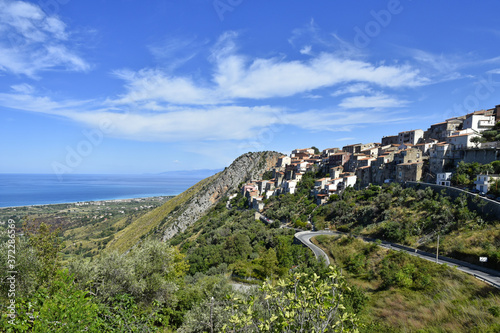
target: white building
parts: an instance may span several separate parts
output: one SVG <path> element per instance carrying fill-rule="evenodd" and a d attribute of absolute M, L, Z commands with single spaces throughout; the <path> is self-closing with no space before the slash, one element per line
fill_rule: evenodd
<path fill-rule="evenodd" d="M 490 186 L 492 182 L 497 180 L 500 179 L 500 175 L 496 174 L 492 174 L 488 175 L 478 175 L 476 181 L 473 183 L 476 184 L 476 189 L 480 191 L 481 192 L 487 193 L 489 190 Z"/>
<path fill-rule="evenodd" d="M 479 135 L 475 133 L 464 133 L 462 134 L 458 134 L 447 137 L 447 142 L 451 144 L 456 148 L 454 149 L 464 149 L 471 148 L 475 147 L 476 144 L 472 143 L 471 139 L 475 137 L 478 137 Z"/>
<path fill-rule="evenodd" d="M 481 132 L 485 130 L 490 129 L 495 125 L 495 115 L 485 115 L 481 113 L 484 113 L 480 111 L 468 115 L 464 121 L 463 125 L 463 129 L 471 129 L 474 131 Z"/>
<path fill-rule="evenodd" d="M 420 129 L 416 129 L 418 130 L 414 130 L 406 131 L 398 133 L 398 144 L 409 143 L 414 145 L 418 143 L 418 142 L 424 135 L 424 131 Z"/>
<path fill-rule="evenodd" d="M 284 191 L 284 193 L 294 194 L 296 190 L 297 185 L 297 181 L 293 180 L 288 180 L 290 181 L 286 181 L 282 184 Z"/>
<path fill-rule="evenodd" d="M 283 167 L 290 164 L 291 162 L 291 158 L 288 156 L 284 155 L 284 156 L 279 157 L 277 162 L 277 166 L 278 168 Z"/>
<path fill-rule="evenodd" d="M 355 175 L 351 175 L 353 176 L 347 176 L 343 177 L 344 187 L 345 188 L 350 187 L 354 187 L 356 183 L 357 179 L 357 176 Z"/>
<path fill-rule="evenodd" d="M 450 186 L 451 176 L 452 178 L 452 173 L 450 172 L 445 172 L 441 173 L 437 173 L 436 179 L 436 183 L 437 185 Z"/>

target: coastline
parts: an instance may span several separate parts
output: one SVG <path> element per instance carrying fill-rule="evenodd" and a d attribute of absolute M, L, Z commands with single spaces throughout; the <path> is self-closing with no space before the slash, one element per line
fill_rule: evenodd
<path fill-rule="evenodd" d="M 166 196 L 175 196 L 181 193 L 201 180 L 199 176 L 194 175 L 189 177 L 178 176 L 174 177 L 167 175 L 69 175 L 64 182 L 60 182 L 51 175 L 39 174 L 26 175 L 18 174 L 0 174 L 0 192 L 4 195 L 0 196 L 0 208 L 14 208 L 62 204 L 72 204 L 82 202 L 117 200 L 125 200 Z"/>
<path fill-rule="evenodd" d="M 150 196 L 125 198 L 109 199 L 101 199 L 81 201 L 67 202 L 54 203 L 38 204 L 0 207 L 0 210 L 7 209 L 29 208 L 38 207 L 43 207 L 61 205 L 74 205 L 81 204 L 86 205 L 84 204 L 91 205 L 100 205 L 97 203 L 117 203 L 121 202 L 125 203 L 135 201 L 145 201 L 157 199 L 162 200 L 168 198 L 170 199 L 178 195 L 178 194 L 174 195 L 156 195 Z"/>

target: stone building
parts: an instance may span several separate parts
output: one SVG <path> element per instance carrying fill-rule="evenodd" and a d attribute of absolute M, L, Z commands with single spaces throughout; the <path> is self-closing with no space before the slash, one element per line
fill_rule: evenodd
<path fill-rule="evenodd" d="M 397 165 L 396 178 L 397 182 L 416 181 L 420 181 L 422 177 L 423 162 L 414 162 L 412 163 L 402 163 Z"/>

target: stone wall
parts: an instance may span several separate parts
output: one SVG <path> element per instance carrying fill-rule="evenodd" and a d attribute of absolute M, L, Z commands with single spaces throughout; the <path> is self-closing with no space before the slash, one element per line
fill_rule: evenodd
<path fill-rule="evenodd" d="M 469 149 L 464 151 L 464 155 L 463 160 L 467 163 L 477 162 L 481 164 L 487 164 L 500 159 L 500 149 L 489 149 Z"/>

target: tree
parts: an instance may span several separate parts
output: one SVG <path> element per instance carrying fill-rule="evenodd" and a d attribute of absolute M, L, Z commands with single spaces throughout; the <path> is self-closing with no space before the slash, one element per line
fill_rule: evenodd
<path fill-rule="evenodd" d="M 330 265 L 327 279 L 322 279 L 316 274 L 297 273 L 290 277 L 278 280 L 275 286 L 266 282 L 260 289 L 261 294 L 248 299 L 232 298 L 233 304 L 227 309 L 233 312 L 228 324 L 224 326 L 224 332 L 335 332 L 339 331 L 348 332 L 357 332 L 355 314 L 346 309 L 342 293 L 347 287 L 342 277 L 334 267 Z"/>
<path fill-rule="evenodd" d="M 494 170 L 495 175 L 496 174 L 500 174 L 500 161 L 496 160 L 498 161 L 495 161 L 490 163 L 492 166 Z"/>
<path fill-rule="evenodd" d="M 493 177 L 490 181 L 489 191 L 492 195 L 493 194 L 497 196 L 500 196 L 500 179 L 495 179 Z"/>
<path fill-rule="evenodd" d="M 311 149 L 314 149 L 314 154 L 318 155 L 319 153 L 320 155 L 320 151 L 317 147 L 313 146 L 312 145 Z"/>
<path fill-rule="evenodd" d="M 40 264 L 40 270 L 37 275 L 39 283 L 49 282 L 51 278 L 55 275 L 60 265 L 58 258 L 58 253 L 62 247 L 62 243 L 58 236 L 59 230 L 51 232 L 49 228 L 45 223 L 41 223 L 37 230 L 33 232 L 26 230 L 26 232 L 29 238 L 29 244 L 35 251 Z"/>
<path fill-rule="evenodd" d="M 276 253 L 274 249 L 270 248 L 262 255 L 261 260 L 261 264 L 263 271 L 263 275 L 266 277 L 271 277 L 277 272 L 278 266 L 278 262 Z"/>
<path fill-rule="evenodd" d="M 126 255 L 122 255 L 116 252 L 107 253 L 92 262 L 77 260 L 70 263 L 70 271 L 75 274 L 76 281 L 82 289 L 86 289 L 95 294 L 102 300 L 107 300 L 123 294 L 128 294 L 149 305 L 152 301 L 167 302 L 176 289 L 176 281 L 185 275 L 188 267 L 183 255 L 179 253 L 178 249 L 160 241 L 146 241 L 139 246 L 133 249 Z"/>
<path fill-rule="evenodd" d="M 485 142 L 485 140 L 480 136 L 475 136 L 470 139 L 471 143 L 474 143 L 476 149 L 477 147 L 478 149 L 479 144 L 483 142 Z"/>

